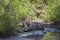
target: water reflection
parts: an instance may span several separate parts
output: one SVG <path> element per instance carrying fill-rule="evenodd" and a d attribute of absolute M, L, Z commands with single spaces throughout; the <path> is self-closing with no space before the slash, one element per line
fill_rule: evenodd
<path fill-rule="evenodd" d="M 13 35 L 13 36 L 2 39 L 0 39 L 1 40 L 38 40 L 42 39 L 43 35 L 43 31 L 37 30 L 33 31 L 24 33 L 20 33 L 16 35 Z"/>
<path fill-rule="evenodd" d="M 36 31 L 26 32 L 26 33 L 20 33 L 12 36 L 14 36 L 6 37 L 6 38 L 0 38 L 0 40 L 41 40 L 42 39 L 42 40 L 60 40 L 60 30 L 52 29 L 51 28 L 44 28 L 44 31 L 41 31 L 41 30 L 35 30 Z M 56 31 L 58 31 L 57 33 Z M 59 32 L 59 33 L 58 33 Z"/>
<path fill-rule="evenodd" d="M 31 36 L 22 37 L 24 38 L 18 37 L 11 37 L 0 39 L 1 40 L 41 40 L 42 38 L 42 36 L 36 35 L 29 35 Z"/>
<path fill-rule="evenodd" d="M 31 38 L 35 40 L 41 40 L 43 36 L 37 35 L 30 35 L 32 36 L 23 37 L 26 38 Z"/>

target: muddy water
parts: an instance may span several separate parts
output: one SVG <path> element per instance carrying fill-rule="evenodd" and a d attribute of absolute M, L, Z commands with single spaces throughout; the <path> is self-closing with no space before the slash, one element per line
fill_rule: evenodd
<path fill-rule="evenodd" d="M 41 40 L 45 34 L 47 34 L 49 32 L 60 32 L 60 30 L 57 30 L 53 28 L 44 28 L 44 31 L 39 30 L 31 31 L 31 32 L 19 33 L 15 35 L 8 37 L 4 38 L 0 38 L 0 40 Z"/>
<path fill-rule="evenodd" d="M 41 40 L 44 34 L 43 35 L 43 31 L 37 30 L 34 31 L 22 33 L 19 33 L 15 35 L 8 37 L 4 38 L 0 38 L 0 40 Z"/>

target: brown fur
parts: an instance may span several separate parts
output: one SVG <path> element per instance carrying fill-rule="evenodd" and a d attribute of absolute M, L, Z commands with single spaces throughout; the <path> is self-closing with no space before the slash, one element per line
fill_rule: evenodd
<path fill-rule="evenodd" d="M 27 27 L 32 25 L 32 22 L 30 21 L 23 21 L 22 25 L 23 23 L 23 27 Z"/>

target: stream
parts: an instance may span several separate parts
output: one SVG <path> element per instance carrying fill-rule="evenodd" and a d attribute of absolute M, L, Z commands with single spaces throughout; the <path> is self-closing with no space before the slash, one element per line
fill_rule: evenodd
<path fill-rule="evenodd" d="M 0 40 L 41 40 L 44 35 L 49 32 L 59 32 L 60 34 L 60 30 L 58 30 L 54 28 L 45 27 L 44 30 L 45 31 L 40 30 L 36 30 L 28 32 L 20 33 L 17 34 L 9 37 L 4 38 L 0 38 Z"/>

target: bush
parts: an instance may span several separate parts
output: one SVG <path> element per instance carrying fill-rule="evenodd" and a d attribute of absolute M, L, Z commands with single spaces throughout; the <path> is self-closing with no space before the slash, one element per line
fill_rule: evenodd
<path fill-rule="evenodd" d="M 42 14 L 43 16 L 44 21 L 45 20 L 49 20 L 54 22 L 55 21 L 60 21 L 60 15 L 59 17 L 60 13 L 59 10 L 60 12 L 60 0 L 44 0 L 44 2 L 46 6 L 47 7 L 43 9 L 44 13 Z"/>
<path fill-rule="evenodd" d="M 32 18 L 33 19 L 35 15 L 34 12 L 33 6 L 30 1 L 31 0 L 0 0 L 0 35 L 9 35 L 13 33 L 15 33 L 16 30 L 18 26 L 18 22 L 19 24 L 21 20 L 25 20 L 29 18 L 30 20 Z"/>
<path fill-rule="evenodd" d="M 59 34 L 60 36 L 60 33 L 49 33 L 51 32 L 48 33 L 44 36 L 42 40 L 59 40 L 60 38 Z"/>
<path fill-rule="evenodd" d="M 21 0 L 20 0 L 20 4 L 19 9 L 20 20 L 32 19 L 35 17 L 34 10 L 32 3 L 31 4 L 30 0 L 23 0 L 25 1 Z M 25 19 L 22 19 L 23 18 Z"/>
<path fill-rule="evenodd" d="M 9 7 L 11 7 L 9 1 L 10 0 L 0 0 L 0 36 L 5 35 L 7 36 L 8 35 L 15 33 L 17 27 L 17 23 L 18 19 L 17 21 L 16 18 L 18 16 L 14 15 L 14 13 L 10 10 L 13 10 Z"/>

